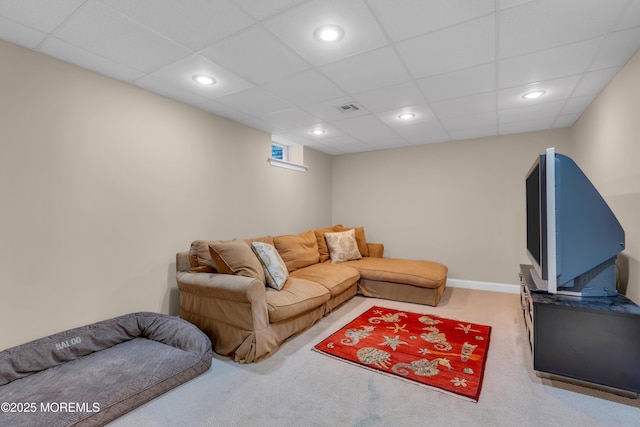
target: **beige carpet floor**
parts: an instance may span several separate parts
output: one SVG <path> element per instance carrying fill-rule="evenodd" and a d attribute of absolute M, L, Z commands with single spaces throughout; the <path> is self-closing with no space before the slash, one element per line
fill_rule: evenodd
<path fill-rule="evenodd" d="M 306 331 L 290 340 L 273 357 L 256 364 L 241 365 L 219 356 L 214 357 L 212 367 L 208 372 L 152 401 L 111 423 L 111 427 L 140 426 L 490 426 L 640 426 L 640 400 L 537 377 L 533 371 L 531 355 L 517 295 L 456 288 L 448 288 L 439 307 L 433 307 L 360 297 L 355 297 Z M 311 350 L 313 346 L 373 305 L 378 305 L 493 326 L 483 388 L 477 404 L 345 363 Z"/>

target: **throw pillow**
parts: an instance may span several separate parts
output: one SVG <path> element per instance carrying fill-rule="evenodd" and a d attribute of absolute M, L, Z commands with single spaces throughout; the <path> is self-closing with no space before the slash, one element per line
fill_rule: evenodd
<path fill-rule="evenodd" d="M 218 241 L 209 243 L 209 248 L 213 262 L 218 272 L 225 274 L 234 274 L 253 278 L 265 283 L 265 275 L 261 264 L 247 243 L 239 239 L 235 239 L 231 241 Z"/>
<path fill-rule="evenodd" d="M 355 227 L 355 236 L 358 247 L 360 252 L 363 257 L 369 257 L 369 251 L 364 231 L 364 227 L 360 227 Z M 336 226 L 336 228 L 332 231 L 346 231 L 351 228 L 348 228 Z"/>
<path fill-rule="evenodd" d="M 274 289 L 281 290 L 288 278 L 288 271 L 286 265 L 274 246 L 270 244 L 261 242 L 252 242 L 251 247 L 262 265 L 268 285 Z"/>
<path fill-rule="evenodd" d="M 331 261 L 334 265 L 343 262 L 351 260 L 357 260 L 362 258 L 355 237 L 355 229 L 349 229 L 351 230 L 340 232 L 331 232 L 325 233 L 325 237 L 329 250 Z"/>
<path fill-rule="evenodd" d="M 290 272 L 319 262 L 319 255 L 317 241 L 313 230 L 309 230 L 298 235 L 287 235 L 274 237 L 274 245 L 285 263 L 289 272 Z"/>
<path fill-rule="evenodd" d="M 344 231 L 342 224 L 337 224 L 336 226 L 319 229 L 314 230 L 318 246 L 319 256 L 319 262 L 323 263 L 324 262 L 329 259 L 329 250 L 326 243 L 324 235 L 326 231 L 327 232 Z"/>

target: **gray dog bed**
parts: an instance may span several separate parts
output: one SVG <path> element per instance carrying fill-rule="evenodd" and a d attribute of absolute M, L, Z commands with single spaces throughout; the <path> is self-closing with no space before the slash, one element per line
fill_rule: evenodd
<path fill-rule="evenodd" d="M 127 315 L 70 330 L 43 338 L 0 352 L 0 426 L 100 426 L 208 370 L 212 360 L 211 343 L 207 336 L 193 325 L 179 318 L 155 313 L 133 313 Z"/>

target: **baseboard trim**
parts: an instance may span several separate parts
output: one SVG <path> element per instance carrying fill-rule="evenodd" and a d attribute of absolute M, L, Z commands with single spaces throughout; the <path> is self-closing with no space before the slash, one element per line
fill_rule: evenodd
<path fill-rule="evenodd" d="M 455 288 L 461 288 L 479 290 L 498 292 L 514 294 L 519 294 L 520 290 L 519 285 L 488 282 L 473 281 L 467 280 L 447 278 L 447 286 Z"/>

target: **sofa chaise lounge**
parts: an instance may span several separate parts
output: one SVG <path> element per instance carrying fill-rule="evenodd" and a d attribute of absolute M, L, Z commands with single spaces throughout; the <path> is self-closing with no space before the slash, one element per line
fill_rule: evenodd
<path fill-rule="evenodd" d="M 176 277 L 180 294 L 180 317 L 194 323 L 211 338 L 215 352 L 242 363 L 259 361 L 271 355 L 290 337 L 308 328 L 324 316 L 359 292 L 367 296 L 432 305 L 437 305 L 445 289 L 448 268 L 444 265 L 432 261 L 383 258 L 384 245 L 366 242 L 363 227 L 349 228 L 337 225 L 332 227 L 307 231 L 297 235 L 270 236 L 240 240 L 195 240 L 189 251 L 176 254 Z M 272 250 L 271 258 L 259 252 L 267 249 Z M 280 286 L 270 285 L 279 276 Z"/>

